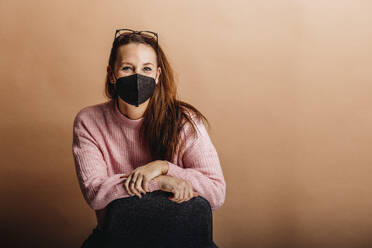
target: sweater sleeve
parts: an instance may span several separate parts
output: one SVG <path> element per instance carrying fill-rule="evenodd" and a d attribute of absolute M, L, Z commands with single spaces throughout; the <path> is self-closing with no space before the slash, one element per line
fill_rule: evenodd
<path fill-rule="evenodd" d="M 209 201 L 212 210 L 216 210 L 222 206 L 225 200 L 226 185 L 219 159 L 215 148 L 202 121 L 197 121 L 197 132 L 198 136 L 195 140 L 191 135 L 186 135 L 185 148 L 182 159 L 184 168 L 181 167 L 171 162 L 167 161 L 169 167 L 166 175 L 184 179 L 191 182 L 194 190 L 201 196 L 205 198 Z"/>
<path fill-rule="evenodd" d="M 123 185 L 126 178 L 120 178 L 123 174 L 116 174 L 109 176 L 107 171 L 107 165 L 102 153 L 87 124 L 91 124 L 88 118 L 83 119 L 79 113 L 75 118 L 73 128 L 73 135 L 72 150 L 74 159 L 75 169 L 80 188 L 85 200 L 92 209 L 97 210 L 105 208 L 107 204 L 116 199 L 130 196 Z M 149 191 L 154 191 L 160 189 L 157 183 L 153 178 L 148 185 Z"/>

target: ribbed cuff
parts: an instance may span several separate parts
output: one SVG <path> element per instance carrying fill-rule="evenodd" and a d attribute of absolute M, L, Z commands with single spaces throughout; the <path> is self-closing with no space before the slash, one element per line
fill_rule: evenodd
<path fill-rule="evenodd" d="M 167 160 L 168 166 L 168 170 L 166 174 L 165 175 L 171 176 L 179 178 L 184 178 L 185 174 L 185 173 L 184 169 L 168 161 Z"/>
<path fill-rule="evenodd" d="M 150 192 L 155 191 L 160 189 L 158 184 L 156 180 L 154 179 L 153 179 L 149 181 L 148 184 L 148 188 Z"/>

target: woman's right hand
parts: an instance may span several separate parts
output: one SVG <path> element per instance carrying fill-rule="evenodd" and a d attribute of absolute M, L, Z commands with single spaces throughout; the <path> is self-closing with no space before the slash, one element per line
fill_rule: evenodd
<path fill-rule="evenodd" d="M 160 190 L 173 193 L 174 195 L 170 197 L 168 197 L 168 199 L 178 203 L 183 203 L 181 202 L 187 201 L 194 197 L 198 196 L 198 193 L 193 191 L 192 185 L 190 181 L 178 178 L 165 175 L 161 175 L 155 178 L 159 186 Z"/>

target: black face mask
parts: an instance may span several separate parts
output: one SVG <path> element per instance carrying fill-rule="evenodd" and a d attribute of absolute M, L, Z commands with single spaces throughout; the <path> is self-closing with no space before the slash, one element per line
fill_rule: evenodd
<path fill-rule="evenodd" d="M 137 107 L 141 104 L 147 100 L 152 96 L 155 89 L 156 83 L 155 79 L 151 77 L 146 76 L 139 74 L 131 74 L 133 75 L 118 78 L 116 81 L 116 87 L 117 93 L 121 99 L 128 103 Z"/>

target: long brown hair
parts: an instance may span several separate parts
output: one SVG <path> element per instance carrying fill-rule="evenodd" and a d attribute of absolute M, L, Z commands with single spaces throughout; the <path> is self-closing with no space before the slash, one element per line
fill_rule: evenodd
<path fill-rule="evenodd" d="M 193 120 L 195 116 L 198 121 L 202 120 L 204 124 L 210 126 L 206 117 L 192 105 L 178 99 L 177 90 L 172 69 L 161 46 L 152 38 L 144 34 L 133 33 L 129 34 L 122 34 L 114 40 L 109 59 L 109 64 L 113 70 L 112 73 L 114 73 L 114 67 L 117 56 L 118 47 L 131 43 L 141 43 L 151 46 L 157 54 L 157 64 L 161 67 L 161 71 L 158 83 L 153 95 L 150 100 L 144 115 L 144 119 L 143 124 L 140 129 L 140 136 L 148 146 L 153 160 L 163 160 L 172 161 L 174 155 L 179 144 L 181 130 L 187 122 L 191 125 L 192 134 L 196 137 L 196 125 Z M 110 81 L 108 73 L 106 77 L 105 93 L 108 98 L 116 100 L 118 96 L 114 86 Z"/>

